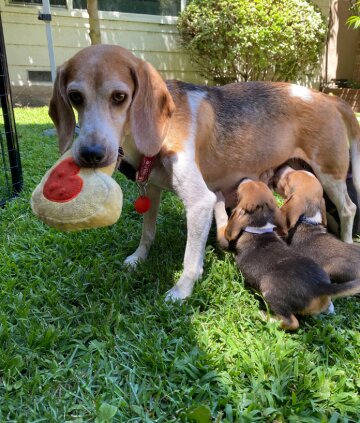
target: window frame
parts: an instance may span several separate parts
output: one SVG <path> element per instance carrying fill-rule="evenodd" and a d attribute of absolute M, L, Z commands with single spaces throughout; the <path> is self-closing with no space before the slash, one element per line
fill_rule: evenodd
<path fill-rule="evenodd" d="M 177 16 L 155 15 L 148 14 L 132 13 L 125 12 L 105 11 L 99 11 L 99 18 L 108 20 L 115 19 L 140 22 L 145 22 L 165 24 L 175 24 L 178 18 Z M 51 10 L 56 10 L 56 12 L 64 12 L 71 13 L 71 15 L 78 17 L 83 17 L 84 13 L 88 13 L 86 9 L 73 9 L 73 0 L 66 0 L 66 6 L 50 5 Z M 42 10 L 42 4 L 26 3 L 26 0 L 24 0 L 23 4 L 19 3 L 15 3 L 11 0 L 6 0 L 6 5 L 12 7 L 30 8 L 35 9 Z M 187 0 L 180 0 L 180 11 L 184 10 L 186 6 Z"/>
<path fill-rule="evenodd" d="M 22 3 L 16 3 L 12 1 L 14 0 L 6 0 L 6 4 L 7 6 L 16 7 L 20 7 L 41 8 L 41 10 L 43 6 L 42 3 L 38 4 L 34 3 L 27 3 L 26 0 L 22 0 Z M 64 6 L 60 5 L 50 5 L 51 8 L 55 8 L 57 10 L 69 10 L 69 6 L 71 2 L 72 5 L 72 0 L 65 0 L 65 4 Z M 51 0 L 49 0 L 50 3 Z"/>

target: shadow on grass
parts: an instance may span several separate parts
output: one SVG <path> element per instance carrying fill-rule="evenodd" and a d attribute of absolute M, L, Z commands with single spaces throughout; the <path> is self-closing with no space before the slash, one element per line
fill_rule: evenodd
<path fill-rule="evenodd" d="M 164 293 L 173 285 L 181 273 L 186 237 L 185 213 L 178 199 L 166 193 L 161 205 L 156 239 L 148 260 L 132 273 L 122 267 L 123 260 L 136 249 L 141 233 L 141 217 L 133 211 L 132 201 L 137 195 L 135 186 L 119 174 L 115 176 L 124 191 L 124 208 L 119 222 L 111 227 L 74 233 L 61 233 L 45 226 L 32 215 L 29 205 L 30 195 L 42 176 L 57 158 L 56 139 L 41 136 L 49 124 L 18 125 L 24 172 L 25 188 L 19 199 L 10 203 L 0 213 L 2 293 L 0 300 L 0 360 L 1 378 L 0 393 L 3 399 L 0 411 L 0 421 L 89 421 L 144 422 L 211 421 L 236 422 L 292 421 L 297 422 L 357 421 L 359 406 L 359 324 L 356 318 L 360 311 L 359 301 L 353 299 L 336 303 L 337 316 L 303 320 L 301 329 L 296 334 L 288 334 L 278 330 L 275 324 L 265 324 L 258 315 L 259 302 L 256 296 L 244 289 L 243 282 L 231 256 L 216 249 L 214 228 L 208 240 L 204 277 L 197 283 L 193 296 L 183 304 L 165 304 Z"/>

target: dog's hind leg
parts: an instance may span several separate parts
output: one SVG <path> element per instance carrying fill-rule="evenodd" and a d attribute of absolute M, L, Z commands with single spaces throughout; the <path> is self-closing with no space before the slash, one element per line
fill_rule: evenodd
<path fill-rule="evenodd" d="M 151 202 L 151 207 L 144 215 L 141 240 L 137 249 L 132 255 L 128 256 L 124 262 L 125 265 L 129 267 L 135 267 L 141 261 L 145 260 L 147 257 L 151 246 L 154 240 L 156 231 L 156 221 L 158 213 L 161 198 L 161 194 L 162 190 L 158 187 L 153 185 L 149 185 L 147 189 L 147 195 Z"/>
<path fill-rule="evenodd" d="M 358 207 L 360 196 L 360 141 L 359 137 L 355 137 L 352 141 L 350 149 L 351 159 L 351 168 L 352 176 L 351 174 L 353 184 L 356 192 L 356 198 L 355 200 L 353 196 L 352 198 L 356 201 Z"/>
<path fill-rule="evenodd" d="M 323 187 L 330 199 L 335 205 L 339 215 L 340 221 L 340 234 L 343 241 L 348 243 L 352 243 L 352 232 L 354 219 L 356 211 L 356 205 L 351 200 L 348 194 L 346 183 L 344 180 L 337 179 L 327 174 L 321 172 L 314 168 L 314 170 Z"/>
<path fill-rule="evenodd" d="M 343 101 L 337 101 L 337 107 L 342 116 L 345 125 L 347 130 L 347 137 L 348 143 L 350 147 L 350 152 L 352 175 L 352 180 L 357 194 L 357 198 L 360 198 L 360 126 L 355 114 L 354 114 L 349 105 L 349 104 L 342 100 Z"/>
<path fill-rule="evenodd" d="M 276 319 L 280 320 L 280 326 L 282 329 L 289 330 L 297 330 L 299 326 L 299 322 L 297 318 L 296 318 L 294 314 L 292 314 L 288 316 L 280 315 L 276 315 Z"/>
<path fill-rule="evenodd" d="M 272 320 L 276 320 L 280 322 L 280 328 L 287 330 L 294 330 L 298 329 L 299 325 L 298 320 L 288 307 L 284 301 L 286 297 L 282 297 L 281 292 L 277 292 L 277 290 L 267 289 L 263 294 L 265 300 L 273 314 Z M 271 279 L 267 276 L 263 281 L 262 288 L 265 288 L 267 280 L 271 283 Z"/>
<path fill-rule="evenodd" d="M 332 156 L 337 164 L 337 172 L 341 172 L 338 176 L 341 178 L 336 179 L 324 173 L 313 167 L 317 177 L 319 178 L 326 192 L 331 200 L 336 206 L 340 220 L 340 234 L 343 241 L 352 243 L 352 232 L 354 219 L 356 210 L 356 206 L 351 200 L 348 194 L 345 180 L 347 176 L 348 167 L 341 151 L 337 149 L 337 153 L 332 152 Z M 352 169 L 352 174 L 353 181 L 358 197 L 360 197 L 360 127 L 355 115 L 348 104 L 344 100 L 336 99 L 336 106 L 341 114 L 344 126 L 333 126 L 332 134 L 337 134 L 337 146 L 346 145 L 350 146 L 350 154 Z M 341 163 L 347 166 L 345 170 Z M 343 153 L 346 150 L 342 149 Z"/>
<path fill-rule="evenodd" d="M 287 315 L 281 314 L 269 315 L 265 312 L 263 310 L 260 314 L 261 318 L 265 321 L 272 322 L 270 323 L 276 322 L 280 322 L 280 327 L 285 330 L 294 330 L 298 329 L 299 325 L 298 319 L 292 314 Z"/>

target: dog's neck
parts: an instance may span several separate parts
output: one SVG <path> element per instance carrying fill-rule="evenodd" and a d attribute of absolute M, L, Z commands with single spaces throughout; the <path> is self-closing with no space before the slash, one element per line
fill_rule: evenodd
<path fill-rule="evenodd" d="M 318 212 L 313 216 L 310 217 L 305 215 L 300 216 L 299 221 L 299 223 L 302 223 L 310 225 L 321 225 L 322 223 L 322 217 L 320 211 L 316 211 Z"/>
<path fill-rule="evenodd" d="M 121 145 L 123 149 L 124 152 L 125 160 L 129 163 L 136 169 L 138 169 L 141 161 L 142 156 L 139 152 L 135 145 L 134 139 L 133 138 L 130 132 L 126 132 L 122 140 Z"/>
<path fill-rule="evenodd" d="M 244 232 L 255 234 L 259 234 L 270 233 L 274 231 L 274 229 L 276 226 L 269 222 L 267 222 L 266 225 L 260 227 L 252 226 L 248 226 L 244 228 Z"/>
<path fill-rule="evenodd" d="M 305 237 L 321 234 L 322 235 L 328 233 L 326 228 L 323 225 L 321 219 L 321 213 L 317 212 L 314 216 L 310 217 L 306 216 L 301 216 L 295 226 L 289 230 L 287 238 L 287 243 L 290 244 L 292 243 L 294 239 L 301 240 Z"/>

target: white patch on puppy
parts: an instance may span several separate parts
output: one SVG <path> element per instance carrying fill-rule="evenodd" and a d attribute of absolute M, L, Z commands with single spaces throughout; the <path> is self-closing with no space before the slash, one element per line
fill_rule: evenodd
<path fill-rule="evenodd" d="M 329 306 L 326 312 L 328 314 L 335 314 L 335 310 L 334 306 L 332 302 L 330 302 Z"/>

